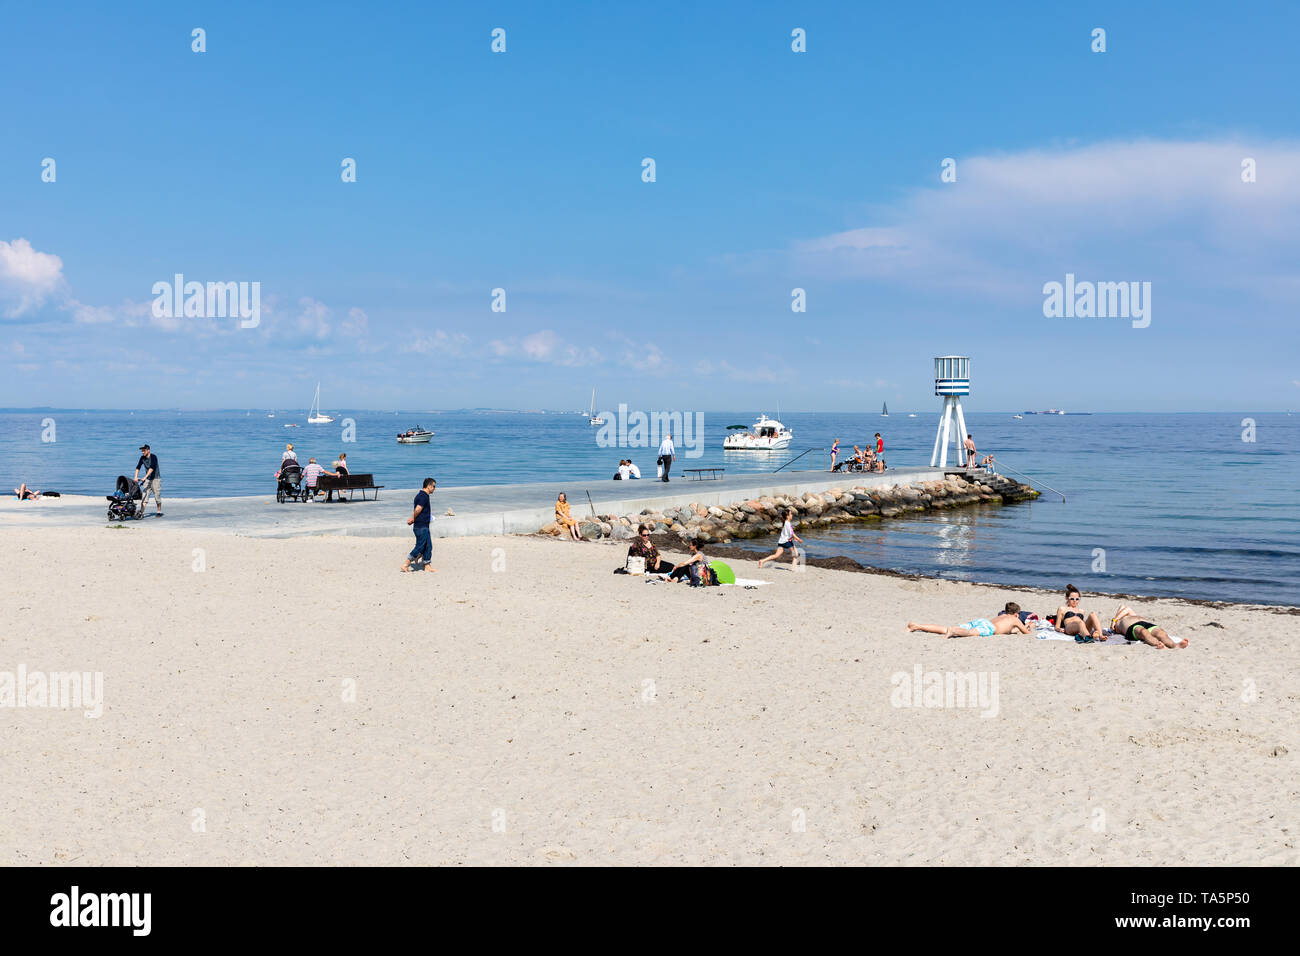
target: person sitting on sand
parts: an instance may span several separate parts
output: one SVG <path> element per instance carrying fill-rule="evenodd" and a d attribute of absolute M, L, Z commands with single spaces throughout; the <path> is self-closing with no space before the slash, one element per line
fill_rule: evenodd
<path fill-rule="evenodd" d="M 992 620 L 977 618 L 959 625 L 951 626 L 924 625 L 909 621 L 906 629 L 910 632 L 918 631 L 937 634 L 950 638 L 959 637 L 1005 635 L 1016 633 L 1031 634 L 1031 629 L 1019 618 L 1020 606 L 1008 601 L 1003 612 Z"/>
<path fill-rule="evenodd" d="M 1100 618 L 1095 612 L 1086 612 L 1080 608 L 1081 595 L 1077 588 L 1069 584 L 1066 593 L 1066 605 L 1059 607 L 1055 613 L 1055 631 L 1072 636 L 1090 637 L 1098 641 L 1106 641 Z"/>
<path fill-rule="evenodd" d="M 708 569 L 707 559 L 701 550 L 697 540 L 691 539 L 688 543 L 691 555 L 687 560 L 673 567 L 669 574 L 669 580 L 692 584 L 703 583 L 703 572 Z"/>
<path fill-rule="evenodd" d="M 567 530 L 571 538 L 576 541 L 586 540 L 581 536 L 577 520 L 572 517 L 566 493 L 560 492 L 555 505 L 555 513 L 556 521 L 563 529 Z"/>
<path fill-rule="evenodd" d="M 798 563 L 798 554 L 795 544 L 804 542 L 794 532 L 792 524 L 795 514 L 793 510 L 787 510 L 784 517 L 784 521 L 774 553 L 758 560 L 758 566 L 761 570 L 765 562 L 774 561 L 780 558 L 786 549 L 790 549 L 792 566 Z"/>
<path fill-rule="evenodd" d="M 40 500 L 42 493 L 38 490 L 29 489 L 24 483 L 20 483 L 20 487 L 14 489 L 14 493 L 17 499 L 21 501 L 28 500 Z"/>
<path fill-rule="evenodd" d="M 1176 641 L 1163 629 L 1143 619 L 1126 605 L 1122 605 L 1116 612 L 1111 621 L 1112 632 L 1122 634 L 1130 640 L 1143 642 L 1158 649 L 1173 648 L 1186 648 L 1189 642 L 1186 638 Z"/>
<path fill-rule="evenodd" d="M 640 557 L 645 559 L 645 574 L 670 574 L 673 570 L 673 565 L 660 557 L 656 547 L 651 540 L 652 525 L 643 522 L 638 529 L 638 535 L 628 549 L 627 557 Z"/>

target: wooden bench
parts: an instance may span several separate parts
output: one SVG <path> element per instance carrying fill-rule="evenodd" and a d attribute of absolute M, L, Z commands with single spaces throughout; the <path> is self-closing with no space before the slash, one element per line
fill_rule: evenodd
<path fill-rule="evenodd" d="M 714 468 L 705 468 L 683 469 L 683 474 L 689 476 L 690 480 L 720 480 L 725 475 L 725 468 L 716 467 Z"/>
<path fill-rule="evenodd" d="M 317 491 L 332 492 L 338 492 L 341 501 L 343 492 L 347 492 L 350 501 L 357 490 L 362 491 L 363 500 L 367 500 L 366 495 L 367 490 L 375 490 L 377 499 L 379 490 L 385 487 L 373 484 L 373 473 L 341 475 L 337 477 L 322 474 L 317 481 Z"/>

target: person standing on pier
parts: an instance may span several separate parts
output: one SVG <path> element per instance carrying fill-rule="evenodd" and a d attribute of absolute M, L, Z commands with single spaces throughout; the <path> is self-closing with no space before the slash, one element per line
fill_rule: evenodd
<path fill-rule="evenodd" d="M 436 489 L 436 480 L 430 477 L 424 480 L 421 490 L 416 495 L 413 502 L 413 513 L 405 522 L 413 527 L 415 538 L 415 545 L 400 569 L 404 572 L 412 571 L 412 562 L 418 563 L 422 560 L 425 565 L 424 571 L 436 572 L 430 563 L 432 554 L 430 529 L 431 515 L 431 495 Z"/>
<path fill-rule="evenodd" d="M 836 470 L 836 463 L 838 458 L 840 439 L 834 439 L 832 447 L 830 451 L 830 462 L 832 472 Z"/>
<path fill-rule="evenodd" d="M 967 463 L 967 467 L 974 467 L 976 462 L 977 454 L 977 450 L 971 434 L 968 434 L 963 444 L 964 449 L 966 453 Z"/>
<path fill-rule="evenodd" d="M 662 441 L 658 451 L 658 462 L 661 468 L 661 479 L 664 483 L 669 481 L 669 471 L 675 455 L 675 448 L 672 439 L 672 435 L 670 431 Z"/>

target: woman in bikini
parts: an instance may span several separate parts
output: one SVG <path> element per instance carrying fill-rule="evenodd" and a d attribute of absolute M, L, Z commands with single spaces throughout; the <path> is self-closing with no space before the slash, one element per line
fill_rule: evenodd
<path fill-rule="evenodd" d="M 1176 642 L 1163 628 L 1143 619 L 1124 604 L 1117 610 L 1111 622 L 1113 632 L 1122 634 L 1132 641 L 1141 641 L 1158 649 L 1173 648 L 1186 648 L 1189 642 L 1186 638 Z"/>
<path fill-rule="evenodd" d="M 1099 616 L 1094 612 L 1086 612 L 1080 608 L 1080 591 L 1071 584 L 1067 586 L 1065 605 L 1058 607 L 1055 614 L 1055 631 L 1072 636 L 1090 637 L 1098 641 L 1105 641 L 1106 637 Z"/>

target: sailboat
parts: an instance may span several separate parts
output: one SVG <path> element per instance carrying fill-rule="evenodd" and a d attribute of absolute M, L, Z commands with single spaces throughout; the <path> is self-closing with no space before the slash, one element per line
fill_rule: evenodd
<path fill-rule="evenodd" d="M 587 416 L 590 426 L 597 426 L 605 424 L 605 419 L 597 415 L 595 411 L 595 391 L 593 387 L 590 410 Z"/>
<path fill-rule="evenodd" d="M 882 408 L 881 417 L 889 417 L 889 415 L 887 407 L 887 403 L 882 403 Z"/>
<path fill-rule="evenodd" d="M 320 411 L 320 384 L 318 383 L 313 402 L 309 412 L 308 423 L 313 424 L 332 423 L 334 418 L 324 415 Z"/>

